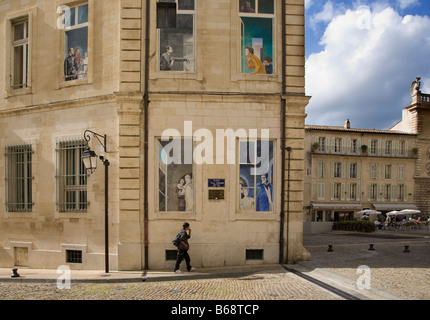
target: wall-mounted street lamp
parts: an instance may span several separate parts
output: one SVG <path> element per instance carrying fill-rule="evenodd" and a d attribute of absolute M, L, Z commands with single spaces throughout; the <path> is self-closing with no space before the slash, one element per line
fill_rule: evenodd
<path fill-rule="evenodd" d="M 85 167 L 91 174 L 94 173 L 97 168 L 97 158 L 99 158 L 103 163 L 105 167 L 105 273 L 109 273 L 109 231 L 108 208 L 108 179 L 109 173 L 108 169 L 110 165 L 110 162 L 102 156 L 98 157 L 96 153 L 87 146 L 87 147 L 82 153 L 81 157 Z M 103 147 L 106 153 L 106 145 L 107 135 L 100 135 L 87 129 L 84 133 L 84 138 L 88 143 L 91 139 L 91 135 L 96 138 Z M 102 141 L 100 138 L 103 138 L 103 143 Z"/>

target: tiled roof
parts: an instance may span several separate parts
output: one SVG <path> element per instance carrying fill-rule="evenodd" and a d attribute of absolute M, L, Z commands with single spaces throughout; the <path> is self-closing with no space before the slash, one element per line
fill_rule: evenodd
<path fill-rule="evenodd" d="M 345 129 L 344 127 L 336 126 L 328 126 L 310 125 L 306 125 L 304 130 L 311 130 L 332 131 L 350 132 L 363 133 L 381 134 L 408 135 L 416 135 L 414 136 L 418 135 L 414 133 L 405 132 L 390 130 L 365 129 L 353 129 L 355 128 Z"/>

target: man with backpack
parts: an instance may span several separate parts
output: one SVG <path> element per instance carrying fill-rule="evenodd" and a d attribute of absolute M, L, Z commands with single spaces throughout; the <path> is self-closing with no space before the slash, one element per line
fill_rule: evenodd
<path fill-rule="evenodd" d="M 181 262 L 185 259 L 186 264 L 187 266 L 187 270 L 188 272 L 193 271 L 196 269 L 192 267 L 190 263 L 190 257 L 188 253 L 189 247 L 188 239 L 190 239 L 191 235 L 191 231 L 190 224 L 186 222 L 183 225 L 183 229 L 179 232 L 173 241 L 173 244 L 178 247 L 178 254 L 174 272 L 178 273 L 182 273 L 179 269 Z"/>

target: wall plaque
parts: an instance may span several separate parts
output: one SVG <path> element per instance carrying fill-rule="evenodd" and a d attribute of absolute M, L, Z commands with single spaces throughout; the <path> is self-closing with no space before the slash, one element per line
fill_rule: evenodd
<path fill-rule="evenodd" d="M 211 188 L 225 188 L 225 179 L 208 179 L 208 187 Z"/>
<path fill-rule="evenodd" d="M 209 190 L 209 200 L 224 200 L 224 190 Z"/>

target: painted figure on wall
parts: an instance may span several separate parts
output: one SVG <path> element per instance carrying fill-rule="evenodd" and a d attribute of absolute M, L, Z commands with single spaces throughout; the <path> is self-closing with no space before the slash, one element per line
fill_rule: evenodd
<path fill-rule="evenodd" d="M 256 74 L 266 74 L 266 70 L 265 67 L 261 61 L 254 53 L 254 49 L 251 47 L 246 47 L 245 51 L 247 68 L 250 70 L 255 70 L 251 73 Z"/>
<path fill-rule="evenodd" d="M 75 57 L 74 50 L 73 48 L 69 48 L 68 54 L 69 53 L 64 62 L 64 72 L 65 80 L 68 81 L 77 79 L 78 69 L 78 65 Z"/>
<path fill-rule="evenodd" d="M 165 48 L 165 52 L 161 55 L 160 62 L 160 70 L 164 71 L 168 71 L 173 70 L 174 63 L 177 62 L 183 62 L 190 63 L 190 60 L 186 58 L 177 58 L 173 57 L 172 52 L 173 54 L 173 48 L 169 45 L 168 44 Z"/>
<path fill-rule="evenodd" d="M 272 199 L 272 186 L 268 180 L 268 176 L 268 174 L 261 175 L 261 182 L 258 186 L 257 191 L 257 211 L 272 211 L 273 206 Z"/>
<path fill-rule="evenodd" d="M 240 193 L 241 191 L 239 202 L 239 209 L 242 210 L 254 210 L 254 198 L 250 197 L 249 194 L 249 189 L 243 181 L 240 185 Z"/>

